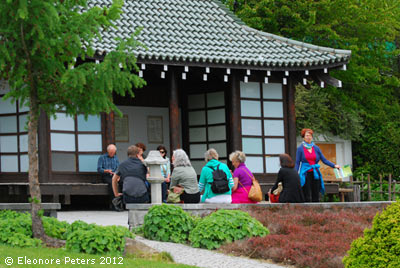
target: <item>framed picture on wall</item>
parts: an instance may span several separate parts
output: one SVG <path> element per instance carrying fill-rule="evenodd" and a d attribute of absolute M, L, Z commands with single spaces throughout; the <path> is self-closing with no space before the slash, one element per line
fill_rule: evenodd
<path fill-rule="evenodd" d="M 162 116 L 148 116 L 147 119 L 147 133 L 148 143 L 158 144 L 162 144 L 163 142 L 163 125 Z"/>
<path fill-rule="evenodd" d="M 129 142 L 129 126 L 128 115 L 123 115 L 123 117 L 115 116 L 114 122 L 115 126 L 115 141 L 118 142 Z"/>

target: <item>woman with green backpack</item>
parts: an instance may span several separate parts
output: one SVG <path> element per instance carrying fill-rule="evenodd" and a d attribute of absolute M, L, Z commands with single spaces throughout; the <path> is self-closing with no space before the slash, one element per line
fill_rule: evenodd
<path fill-rule="evenodd" d="M 212 148 L 205 152 L 205 157 L 206 165 L 202 169 L 199 182 L 199 190 L 204 193 L 201 198 L 201 202 L 210 203 L 231 203 L 232 199 L 231 196 L 234 183 L 231 173 L 227 165 L 219 161 L 219 155 L 215 149 Z"/>

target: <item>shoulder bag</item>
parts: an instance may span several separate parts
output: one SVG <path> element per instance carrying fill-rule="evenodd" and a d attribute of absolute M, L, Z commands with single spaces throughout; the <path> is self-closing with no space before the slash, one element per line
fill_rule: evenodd
<path fill-rule="evenodd" d="M 252 180 L 252 185 L 249 192 L 248 193 L 248 198 L 253 201 L 256 202 L 260 202 L 262 199 L 262 191 L 260 186 L 258 182 L 255 178 L 254 176 L 250 176 L 250 174 L 244 169 L 243 169 L 248 175 Z M 238 178 L 238 181 L 245 190 L 247 193 L 247 190 L 240 182 Z"/>

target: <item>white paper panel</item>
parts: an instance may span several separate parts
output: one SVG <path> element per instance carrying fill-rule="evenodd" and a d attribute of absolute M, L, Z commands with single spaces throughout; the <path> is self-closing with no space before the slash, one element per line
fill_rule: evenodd
<path fill-rule="evenodd" d="M 26 155 L 20 155 L 20 164 L 21 164 L 20 169 L 21 171 L 19 172 L 28 172 L 29 168 L 29 160 L 28 155 L 24 154 Z"/>
<path fill-rule="evenodd" d="M 227 146 L 226 143 L 211 143 L 210 145 L 209 143 L 209 148 L 214 148 L 218 153 L 220 158 L 227 157 L 227 148 L 226 150 Z"/>
<path fill-rule="evenodd" d="M 243 119 L 241 120 L 242 124 L 242 127 L 241 125 L 242 131 L 242 135 L 256 135 L 261 136 L 262 133 L 261 128 L 262 130 L 261 124 L 261 120 L 251 119 Z"/>
<path fill-rule="evenodd" d="M 190 160 L 190 161 L 192 164 L 192 166 L 196 172 L 196 174 L 200 176 L 201 172 L 201 170 L 204 166 L 207 163 L 203 160 L 196 160 L 194 161 Z"/>
<path fill-rule="evenodd" d="M 100 155 L 80 155 L 78 156 L 79 160 L 79 171 L 82 172 L 97 172 L 97 162 Z"/>
<path fill-rule="evenodd" d="M 0 136 L 0 152 L 7 153 L 18 152 L 17 136 Z"/>
<path fill-rule="evenodd" d="M 206 140 L 206 129 L 204 128 L 190 128 L 189 131 L 189 141 L 192 142 L 205 142 Z"/>
<path fill-rule="evenodd" d="M 281 102 L 272 102 L 264 101 L 264 117 L 270 117 L 283 118 L 283 103 Z"/>
<path fill-rule="evenodd" d="M 260 97 L 260 84 L 256 82 L 251 82 L 245 83 L 241 81 L 240 84 L 240 93 L 241 98 L 255 98 L 259 99 Z"/>
<path fill-rule="evenodd" d="M 75 130 L 74 121 L 75 120 L 71 117 L 67 117 L 66 114 L 62 113 L 56 113 L 57 119 L 54 119 L 53 116 L 50 120 L 50 128 L 51 130 L 55 130 L 74 131 Z"/>
<path fill-rule="evenodd" d="M 205 116 L 205 112 L 204 110 L 202 111 L 195 111 L 189 112 L 189 126 L 198 125 L 205 125 L 206 123 Z"/>
<path fill-rule="evenodd" d="M 190 109 L 205 108 L 205 103 L 204 94 L 197 94 L 193 95 L 189 95 L 188 98 L 188 108 Z"/>
<path fill-rule="evenodd" d="M 20 142 L 20 152 L 27 152 L 28 150 L 28 135 L 21 135 L 19 136 Z"/>
<path fill-rule="evenodd" d="M 243 152 L 246 154 L 263 154 L 262 149 L 262 139 L 260 138 L 243 138 L 242 140 Z"/>
<path fill-rule="evenodd" d="M 267 136 L 284 136 L 284 121 L 282 120 L 264 120 L 264 135 Z"/>
<path fill-rule="evenodd" d="M 76 171 L 75 154 L 57 153 L 52 152 L 52 170 L 55 171 Z"/>
<path fill-rule="evenodd" d="M 81 151 L 92 151 L 90 152 L 98 151 L 102 151 L 102 138 L 100 134 L 79 134 L 78 137 L 78 150 Z"/>
<path fill-rule="evenodd" d="M 1 172 L 18 172 L 18 157 L 13 155 L 2 155 L 1 157 L 0 155 L 1 160 L 0 165 L 1 163 Z"/>
<path fill-rule="evenodd" d="M 54 151 L 75 151 L 75 135 L 73 134 L 52 133 L 51 133 L 51 149 Z"/>
<path fill-rule="evenodd" d="M 15 101 L 13 105 L 11 102 L 11 98 L 4 100 L 3 97 L 0 97 L 0 114 L 15 113 L 16 113 L 16 106 Z"/>
<path fill-rule="evenodd" d="M 265 141 L 265 153 L 268 154 L 280 154 L 285 153 L 285 146 L 284 139 L 278 139 L 266 138 Z"/>
<path fill-rule="evenodd" d="M 207 150 L 207 145 L 205 144 L 191 144 L 190 147 L 190 159 L 195 158 L 205 159 L 204 158 L 204 154 Z"/>
<path fill-rule="evenodd" d="M 214 107 L 223 106 L 225 105 L 224 96 L 224 92 L 222 91 L 219 92 L 207 93 L 207 107 L 210 108 Z"/>
<path fill-rule="evenodd" d="M 94 115 L 89 115 L 87 120 L 86 121 L 83 115 L 78 115 L 77 120 L 78 118 L 78 131 L 101 131 L 101 123 L 100 116 Z"/>
<path fill-rule="evenodd" d="M 246 161 L 245 163 L 248 168 L 249 168 L 252 173 L 264 173 L 263 166 L 263 157 L 248 157 L 250 156 L 246 157 Z"/>
<path fill-rule="evenodd" d="M 208 127 L 208 139 L 209 141 L 226 140 L 226 126 L 224 125 L 222 126 L 218 126 Z"/>
<path fill-rule="evenodd" d="M 27 123 L 28 119 L 28 114 L 24 114 L 19 116 L 19 132 L 26 132 L 29 130 L 27 129 L 28 127 Z"/>
<path fill-rule="evenodd" d="M 16 116 L 3 116 L 1 117 L 0 118 L 0 133 L 16 133 L 17 131 L 17 120 Z"/>
<path fill-rule="evenodd" d="M 278 173 L 280 168 L 280 166 L 279 157 L 266 157 L 265 159 L 266 165 L 266 169 L 267 169 L 266 173 Z"/>
<path fill-rule="evenodd" d="M 208 110 L 207 112 L 208 120 L 208 124 L 214 124 L 225 123 L 225 109 L 218 109 L 214 110 Z"/>
<path fill-rule="evenodd" d="M 266 99 L 282 99 L 282 84 L 276 83 L 269 83 L 267 84 L 263 84 L 263 98 Z"/>
<path fill-rule="evenodd" d="M 241 100 L 241 115 L 244 116 L 261 117 L 261 108 L 260 101 L 253 101 L 245 100 Z"/>

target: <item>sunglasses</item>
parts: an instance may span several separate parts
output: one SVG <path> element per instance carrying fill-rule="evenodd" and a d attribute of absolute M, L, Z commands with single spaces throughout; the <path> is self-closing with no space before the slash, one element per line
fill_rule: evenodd
<path fill-rule="evenodd" d="M 166 153 L 166 152 L 161 150 L 160 153 L 162 154 Z"/>

